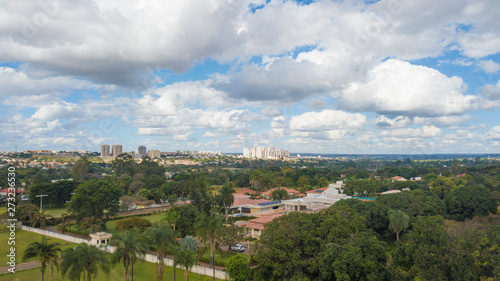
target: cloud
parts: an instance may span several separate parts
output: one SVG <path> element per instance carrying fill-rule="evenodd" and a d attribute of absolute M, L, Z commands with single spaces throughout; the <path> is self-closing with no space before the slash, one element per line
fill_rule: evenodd
<path fill-rule="evenodd" d="M 413 65 L 407 62 L 393 59 L 389 59 L 369 71 L 364 81 L 350 83 L 343 91 L 338 103 L 338 108 L 354 111 L 373 111 L 383 115 L 422 116 L 431 117 L 435 116 L 461 114 L 481 107 L 481 100 L 476 96 L 464 94 L 466 86 L 461 78 L 454 76 L 450 78 L 434 69 L 423 66 Z"/>
<path fill-rule="evenodd" d="M 500 126 L 495 126 L 491 128 L 486 135 L 488 139 L 495 140 L 500 140 Z"/>
<path fill-rule="evenodd" d="M 362 114 L 356 113 L 354 114 L 336 110 L 324 110 L 319 112 L 309 112 L 296 116 L 291 117 L 289 124 L 290 129 L 301 131 L 314 131 L 327 130 L 342 129 L 361 128 L 366 122 L 366 116 Z"/>
<path fill-rule="evenodd" d="M 441 132 L 442 131 L 438 128 L 434 126 L 423 126 L 423 127 L 415 129 L 410 128 L 390 130 L 382 131 L 379 135 L 383 137 L 402 138 L 427 138 L 434 137 L 440 134 Z"/>
<path fill-rule="evenodd" d="M 491 60 L 482 60 L 481 62 L 480 60 L 478 64 L 481 69 L 483 69 L 486 73 L 490 73 L 490 74 L 498 72 L 500 69 L 500 65 Z"/>
<path fill-rule="evenodd" d="M 482 87 L 481 91 L 481 95 L 490 100 L 497 101 L 495 100 L 500 100 L 500 80 L 499 80 L 496 85 L 489 84 Z"/>

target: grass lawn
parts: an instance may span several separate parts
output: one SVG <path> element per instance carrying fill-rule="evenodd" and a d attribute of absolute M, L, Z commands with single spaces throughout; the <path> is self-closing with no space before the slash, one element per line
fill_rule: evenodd
<path fill-rule="evenodd" d="M 0 215 L 1 215 L 7 212 L 7 207 L 6 206 L 2 206 L 1 208 L 0 206 Z"/>
<path fill-rule="evenodd" d="M 134 267 L 134 280 L 156 280 L 156 265 L 152 263 L 141 261 L 137 261 Z M 42 236 L 31 232 L 23 231 L 18 229 L 16 232 L 16 254 L 19 260 L 21 257 L 28 244 L 35 241 L 40 241 Z M 41 280 L 40 268 L 36 268 L 28 270 L 16 272 L 15 274 L 9 273 L 0 275 L 0 281 L 13 280 L 13 281 L 22 280 L 28 280 L 30 281 Z M 111 269 L 109 276 L 107 276 L 103 273 L 99 272 L 96 280 L 104 281 L 109 280 L 124 280 L 124 268 L 121 262 Z M 202 281 L 213 280 L 208 276 L 204 276 L 191 273 L 189 275 L 189 280 Z M 0 264 L 6 265 L 7 257 L 7 247 L 2 246 L 0 249 Z M 163 280 L 173 280 L 173 267 L 165 267 Z M 1 245 L 6 245 L 9 233 L 6 229 L 2 232 L 0 232 L 0 241 Z M 65 241 L 59 240 L 51 237 L 51 242 L 58 242 L 63 245 L 63 249 L 67 247 L 71 247 L 75 244 Z M 177 276 L 178 280 L 183 280 L 183 270 L 177 268 Z M 60 272 L 54 272 L 54 280 L 69 280 L 67 279 L 62 279 Z M 50 271 L 46 270 L 45 280 L 50 280 Z"/>
<path fill-rule="evenodd" d="M 164 217 L 165 219 L 165 213 L 159 213 L 161 214 L 157 214 L 146 216 L 142 216 L 141 218 L 149 220 L 151 223 L 160 222 Z M 116 234 L 115 229 L 116 223 L 121 219 L 115 219 L 117 220 L 112 220 L 107 222 L 106 224 L 107 230 L 106 232 L 113 234 Z"/>
<path fill-rule="evenodd" d="M 36 241 L 40 242 L 42 237 L 41 235 L 19 229 L 16 229 L 16 262 L 20 263 L 24 251 L 30 243 Z M 0 266 L 4 266 L 8 260 L 7 256 L 9 253 L 10 246 L 7 244 L 10 233 L 8 229 L 4 227 L 3 231 L 0 231 Z M 75 244 L 62 240 L 54 238 L 48 237 L 51 243 L 57 242 L 61 244 L 63 249 L 74 246 Z M 29 280 L 28 278 L 24 280 Z"/>
<path fill-rule="evenodd" d="M 57 208 L 49 209 L 43 208 L 45 214 L 53 216 L 54 218 L 58 218 L 59 217 L 63 214 L 68 212 L 66 208 Z"/>
<path fill-rule="evenodd" d="M 156 280 L 156 265 L 152 263 L 138 261 L 134 266 L 134 280 L 148 281 L 152 281 Z M 41 280 L 40 268 L 30 269 L 31 270 L 20 271 L 13 274 L 11 273 L 0 275 L 0 281 L 13 281 L 22 280 L 37 281 Z M 121 263 L 111 268 L 110 274 L 107 277 L 103 272 L 99 272 L 96 279 L 91 279 L 98 281 L 120 281 L 125 280 L 124 275 L 124 268 Z M 205 276 L 192 273 L 189 273 L 189 281 L 208 281 L 213 279 L 209 276 Z M 45 280 L 50 280 L 65 281 L 69 280 L 67 276 L 64 280 L 60 272 L 54 271 L 54 279 L 50 279 L 50 272 L 48 269 L 45 274 Z M 164 274 L 162 280 L 173 280 L 173 267 L 165 267 Z M 178 280 L 184 280 L 183 270 L 178 268 L 176 274 Z M 220 278 L 215 280 L 221 280 Z"/>

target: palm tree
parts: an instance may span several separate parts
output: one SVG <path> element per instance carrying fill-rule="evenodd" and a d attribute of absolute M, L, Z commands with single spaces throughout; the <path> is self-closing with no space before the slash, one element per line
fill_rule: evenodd
<path fill-rule="evenodd" d="M 92 233 L 95 231 L 103 230 L 101 226 L 103 221 L 100 219 L 93 216 L 89 217 L 83 218 L 80 228 L 84 230 L 90 229 L 90 233 Z"/>
<path fill-rule="evenodd" d="M 185 281 L 189 280 L 188 279 L 188 272 L 193 265 L 197 263 L 197 254 L 198 246 L 197 242 L 195 238 L 191 236 L 187 236 L 180 240 L 180 246 L 176 252 L 175 251 L 176 258 L 174 261 L 174 269 L 176 265 L 182 265 L 185 269 L 184 273 L 184 277 Z"/>
<path fill-rule="evenodd" d="M 399 240 L 399 233 L 409 227 L 409 217 L 407 214 L 400 210 L 395 211 L 391 210 L 389 213 L 389 218 L 390 222 L 389 225 L 389 229 L 396 234 L 397 240 Z"/>
<path fill-rule="evenodd" d="M 60 221 L 61 230 L 62 234 L 65 234 L 67 230 L 66 227 L 67 229 L 66 222 L 67 224 L 67 219 L 69 219 L 70 215 L 66 213 L 62 213 L 64 214 L 61 214 Z"/>
<path fill-rule="evenodd" d="M 59 256 L 60 251 L 61 253 L 60 243 L 49 243 L 49 239 L 43 236 L 41 242 L 33 242 L 28 245 L 24 252 L 22 259 L 23 262 L 31 258 L 36 258 L 40 262 L 41 268 L 42 277 L 42 281 L 44 280 L 44 276 L 47 265 L 51 265 L 51 267 L 54 265 L 58 266 Z"/>
<path fill-rule="evenodd" d="M 264 175 L 263 174 L 263 173 L 258 170 L 254 170 L 250 176 L 250 182 L 254 188 L 254 189 L 259 190 L 260 190 L 260 186 Z"/>
<path fill-rule="evenodd" d="M 115 266 L 118 262 L 122 261 L 125 268 L 125 280 L 128 281 L 129 273 L 129 268 L 132 264 L 132 281 L 133 279 L 133 264 L 137 258 L 141 258 L 144 256 L 148 249 L 147 241 L 140 234 L 136 228 L 127 231 L 123 231 L 119 234 L 114 237 L 115 239 L 111 245 L 116 246 L 115 251 L 112 256 L 111 262 Z"/>
<path fill-rule="evenodd" d="M 225 184 L 224 184 L 220 190 L 220 197 L 225 209 L 225 217 L 227 223 L 229 209 L 234 202 L 234 196 L 233 198 L 234 189 L 232 185 L 233 184 L 227 183 Z"/>
<path fill-rule="evenodd" d="M 180 212 L 178 211 L 174 208 L 173 208 L 169 210 L 171 211 L 165 212 L 166 216 L 163 220 L 168 222 L 168 223 L 172 225 L 174 232 L 175 232 L 177 223 L 180 218 Z"/>
<path fill-rule="evenodd" d="M 33 213 L 30 223 L 33 228 L 36 224 L 39 224 L 41 228 L 45 227 L 47 220 L 51 219 L 53 217 L 50 215 L 46 215 L 45 212 L 42 212 L 38 213 Z"/>
<path fill-rule="evenodd" d="M 155 223 L 153 227 L 148 228 L 145 232 L 146 239 L 148 240 L 149 244 L 154 246 L 156 249 L 158 259 L 157 260 L 156 269 L 157 279 L 161 280 L 163 275 L 165 263 L 164 262 L 164 258 L 167 256 L 169 248 L 172 248 L 172 246 L 176 245 L 175 234 L 170 225 L 164 224 Z"/>
<path fill-rule="evenodd" d="M 205 245 L 209 244 L 210 252 L 210 264 L 213 268 L 213 278 L 215 281 L 215 251 L 217 239 L 221 236 L 221 231 L 222 233 L 224 219 L 219 215 L 213 212 L 210 215 L 203 213 L 199 216 L 197 222 L 195 223 L 195 227 L 197 230 L 197 235 L 201 238 Z"/>
<path fill-rule="evenodd" d="M 101 251 L 97 247 L 92 245 L 90 246 L 85 243 L 81 243 L 73 248 L 66 249 L 62 257 L 61 269 L 63 278 L 68 273 L 69 278 L 71 281 L 76 280 L 76 281 L 80 280 L 81 275 L 83 274 L 83 280 L 91 281 L 92 277 L 96 277 L 100 268 L 104 273 L 109 274 L 110 270 L 110 265 L 109 260 L 105 252 Z"/>

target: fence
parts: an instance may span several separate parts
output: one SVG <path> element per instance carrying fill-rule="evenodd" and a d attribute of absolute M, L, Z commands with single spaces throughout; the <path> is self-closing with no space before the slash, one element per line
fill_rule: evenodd
<path fill-rule="evenodd" d="M 59 239 L 74 243 L 83 243 L 90 244 L 90 239 L 85 239 L 62 234 L 46 230 L 31 227 L 22 225 L 22 230 L 36 233 L 42 235 Z M 208 276 L 213 276 L 213 270 L 212 268 L 196 265 L 194 265 L 190 271 L 197 274 Z M 222 270 L 216 269 L 215 272 L 215 277 L 219 279 L 227 280 L 228 276 L 226 272 Z M 157 256 L 150 254 L 146 254 L 143 259 L 148 262 L 155 263 L 158 261 Z M 173 266 L 173 259 L 164 258 L 164 263 L 168 266 Z M 113 253 L 115 250 L 113 246 L 108 246 L 102 249 L 108 252 Z M 178 266 L 179 269 L 183 269 L 182 268 Z"/>

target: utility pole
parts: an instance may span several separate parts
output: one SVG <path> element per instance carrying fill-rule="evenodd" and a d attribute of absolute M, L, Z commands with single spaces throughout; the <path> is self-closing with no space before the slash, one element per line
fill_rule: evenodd
<path fill-rule="evenodd" d="M 40 214 L 42 211 L 42 207 L 43 197 L 49 196 L 45 194 L 46 195 L 42 194 L 38 194 L 40 195 L 35 195 L 35 197 L 39 197 L 40 199 Z"/>

